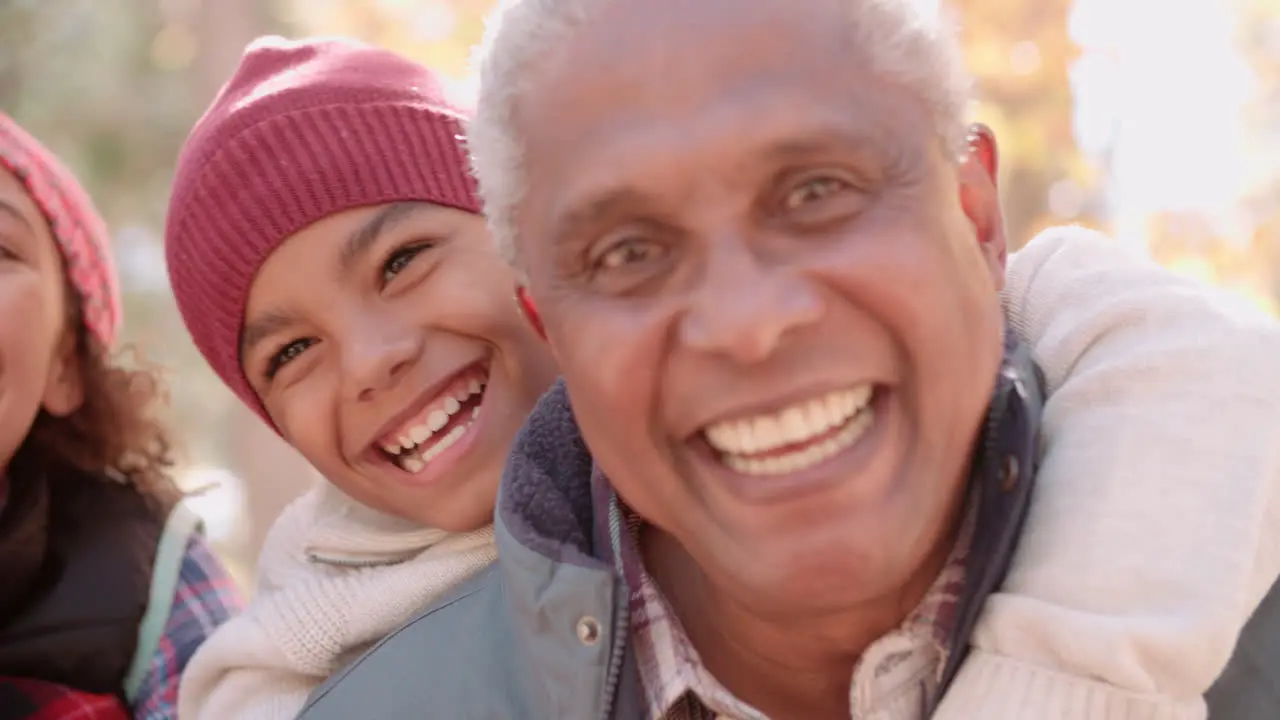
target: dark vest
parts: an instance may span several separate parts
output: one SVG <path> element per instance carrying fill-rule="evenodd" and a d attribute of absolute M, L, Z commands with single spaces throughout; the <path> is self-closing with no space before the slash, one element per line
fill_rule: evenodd
<path fill-rule="evenodd" d="M 1229 719 L 1259 719 L 1280 718 L 1280 583 L 1276 583 L 1270 591 L 1245 627 L 1225 671 L 1206 695 L 1210 720 Z"/>
<path fill-rule="evenodd" d="M 145 497 L 132 488 L 108 479 L 64 474 L 43 485 L 28 478 L 14 477 L 0 520 L 0 576 L 8 575 L 0 589 L 0 675 L 41 680 L 92 693 L 123 696 L 126 676 L 131 669 L 151 591 L 152 567 L 172 504 Z"/>

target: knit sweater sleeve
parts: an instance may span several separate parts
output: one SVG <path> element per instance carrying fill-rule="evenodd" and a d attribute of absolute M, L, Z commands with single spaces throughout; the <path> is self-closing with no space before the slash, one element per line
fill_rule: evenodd
<path fill-rule="evenodd" d="M 1132 250 L 1088 231 L 1072 229 L 1043 234 L 1011 259 L 1003 300 L 1014 331 L 1031 345 L 1049 383 L 1038 484 L 1023 537 L 1004 588 L 990 599 L 972 639 L 973 650 L 935 717 L 940 720 L 1037 718 L 1041 720 L 1204 719 L 1203 695 L 1225 667 L 1238 634 L 1280 570 L 1280 364 L 1280 330 L 1266 315 L 1232 304 L 1225 296 L 1173 275 Z"/>

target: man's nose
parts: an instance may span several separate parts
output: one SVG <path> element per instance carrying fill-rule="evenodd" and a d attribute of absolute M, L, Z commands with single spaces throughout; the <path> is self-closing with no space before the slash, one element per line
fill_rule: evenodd
<path fill-rule="evenodd" d="M 772 354 L 789 331 L 817 321 L 823 313 L 823 301 L 814 283 L 799 270 L 780 259 L 761 258 L 742 241 L 727 242 L 710 258 L 679 326 L 681 339 L 686 346 L 704 352 L 719 354 L 744 364 L 760 362 Z"/>
<path fill-rule="evenodd" d="M 394 386 L 404 372 L 411 367 L 422 351 L 423 333 L 404 324 L 396 323 L 365 321 L 345 345 L 343 351 L 343 373 L 345 393 L 349 400 L 368 401 L 380 392 Z"/>

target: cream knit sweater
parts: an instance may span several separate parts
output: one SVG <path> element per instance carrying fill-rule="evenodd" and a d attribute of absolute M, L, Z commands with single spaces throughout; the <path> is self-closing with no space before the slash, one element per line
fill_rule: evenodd
<path fill-rule="evenodd" d="M 1201 720 L 1207 715 L 1202 697 L 1226 665 L 1238 633 L 1280 572 L 1280 333 L 1273 319 L 1156 268 L 1148 259 L 1092 232 L 1059 228 L 1043 234 L 1011 260 L 1003 300 L 1017 335 L 1029 342 L 1050 386 L 1043 427 L 1043 459 L 1030 512 L 1007 583 L 987 604 L 973 639 L 974 648 L 934 720 Z"/>
<path fill-rule="evenodd" d="M 975 647 L 934 718 L 938 720 L 1204 720 L 1203 694 L 1225 665 L 1237 633 L 1280 569 L 1280 333 L 1270 319 L 1218 303 L 1202 287 L 1176 278 L 1135 253 L 1085 230 L 1058 229 L 1042 235 L 1010 259 L 1003 300 L 1015 331 L 1030 343 L 1051 387 L 1045 417 L 1044 457 L 1026 530 L 1006 587 L 990 600 L 973 640 Z M 260 559 L 258 593 L 245 613 L 222 626 L 197 654 L 182 677 L 180 720 L 283 720 L 294 717 L 307 694 L 335 669 L 412 616 L 417 609 L 493 559 L 491 530 L 457 537 L 419 528 L 363 509 L 326 484 L 290 506 L 276 523 Z"/>
<path fill-rule="evenodd" d="M 181 680 L 178 717 L 187 720 L 283 720 L 295 717 L 309 693 L 327 677 L 411 617 L 420 608 L 495 560 L 492 527 L 462 535 L 424 528 L 365 508 L 327 483 L 322 483 L 286 508 L 271 529 L 259 559 L 258 588 L 247 609 L 214 632 L 189 663 Z"/>

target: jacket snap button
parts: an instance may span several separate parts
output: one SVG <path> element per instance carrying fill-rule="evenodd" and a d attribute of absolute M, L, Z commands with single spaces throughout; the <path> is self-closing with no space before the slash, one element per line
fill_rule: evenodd
<path fill-rule="evenodd" d="M 1016 487 L 1019 467 L 1018 459 L 1014 456 L 1010 455 L 1005 457 L 1001 471 L 1001 489 L 1005 492 L 1010 492 Z"/>
<path fill-rule="evenodd" d="M 594 644 L 600 641 L 600 624 L 593 618 L 589 615 L 584 615 L 581 620 L 577 621 L 577 638 L 583 644 Z"/>
<path fill-rule="evenodd" d="M 576 628 L 578 638 L 582 644 L 589 646 L 596 644 L 600 636 L 600 629 L 598 621 L 593 617 L 589 616 L 585 616 L 578 621 Z"/>

